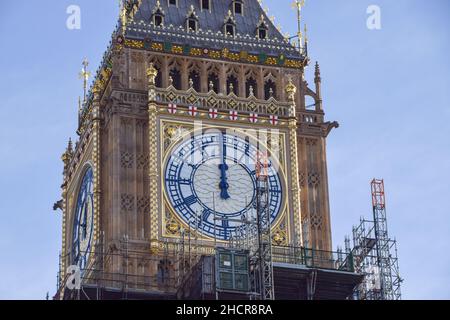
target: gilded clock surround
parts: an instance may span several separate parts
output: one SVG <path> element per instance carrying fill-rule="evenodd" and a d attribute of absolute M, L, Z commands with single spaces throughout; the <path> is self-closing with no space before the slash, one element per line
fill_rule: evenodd
<path fill-rule="evenodd" d="M 167 162 L 168 158 L 171 154 L 171 150 L 187 137 L 192 136 L 197 128 L 192 120 L 177 121 L 166 119 L 160 119 L 160 135 L 165 143 L 161 143 L 161 153 L 163 156 L 162 164 L 163 168 Z M 163 189 L 164 201 L 164 209 L 161 214 L 162 220 L 162 238 L 178 239 L 180 235 L 180 230 L 190 230 L 189 226 L 175 213 L 168 200 L 163 175 L 161 175 L 161 185 Z M 274 241 L 280 245 L 289 243 L 289 232 L 290 218 L 287 198 L 287 192 L 284 192 L 282 203 L 282 209 L 273 224 L 273 234 Z M 285 139 L 286 135 L 284 132 L 280 132 L 278 128 L 273 134 L 270 130 L 267 135 L 268 142 L 274 137 L 280 140 L 279 151 L 279 157 L 273 159 L 278 163 L 279 173 L 282 178 L 283 189 L 288 191 L 287 184 L 287 178 L 285 173 L 287 169 L 285 165 L 286 161 L 284 157 L 285 153 Z M 232 125 L 223 121 L 216 121 L 199 125 L 202 131 L 212 129 L 217 129 L 221 130 L 228 129 L 234 129 L 242 135 L 252 136 L 252 140 L 257 141 L 257 138 L 248 133 L 250 132 L 255 133 L 259 129 L 267 129 L 263 127 L 248 128 Z M 212 237 L 203 235 L 200 231 L 197 235 L 193 229 L 191 231 L 199 239 L 210 245 L 215 241 Z M 273 150 L 269 146 L 262 146 L 268 150 L 270 154 Z M 225 243 L 227 242 L 219 239 L 218 243 Z"/>

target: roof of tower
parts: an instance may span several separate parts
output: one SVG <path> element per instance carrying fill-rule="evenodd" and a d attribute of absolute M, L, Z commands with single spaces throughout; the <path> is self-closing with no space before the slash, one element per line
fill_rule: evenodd
<path fill-rule="evenodd" d="M 258 0 L 238 0 L 243 6 L 243 14 L 234 14 L 233 5 L 236 0 L 210 0 L 210 10 L 201 10 L 201 0 L 176 0 L 177 5 L 169 4 L 169 0 L 141 0 L 131 21 L 127 24 L 126 37 L 133 39 L 151 39 L 151 41 L 168 42 L 175 44 L 205 47 L 213 49 L 220 49 L 227 48 L 232 51 L 246 51 L 250 53 L 263 53 L 271 55 L 283 55 L 293 58 L 301 59 L 300 54 L 296 48 L 288 42 L 275 26 L 262 8 Z M 235 23 L 235 36 L 225 35 L 224 26 L 229 18 Z M 192 15 L 198 20 L 198 29 L 194 31 L 187 31 L 187 18 Z M 267 31 L 267 39 L 258 39 L 257 30 L 263 24 Z M 156 26 L 153 19 L 154 13 L 163 15 L 163 25 Z"/>

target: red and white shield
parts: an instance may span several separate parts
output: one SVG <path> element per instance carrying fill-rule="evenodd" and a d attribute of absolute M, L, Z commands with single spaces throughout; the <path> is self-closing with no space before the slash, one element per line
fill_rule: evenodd
<path fill-rule="evenodd" d="M 212 119 L 217 119 L 218 115 L 218 110 L 216 109 L 209 109 L 209 117 Z"/>
<path fill-rule="evenodd" d="M 249 119 L 250 122 L 253 123 L 257 123 L 258 121 L 258 114 L 251 113 Z"/>
<path fill-rule="evenodd" d="M 176 114 L 177 112 L 177 105 L 175 104 L 169 104 L 168 107 L 168 112 L 171 114 Z"/>
<path fill-rule="evenodd" d="M 194 117 L 198 115 L 198 108 L 195 106 L 189 106 L 189 110 L 188 112 L 190 116 Z"/>
<path fill-rule="evenodd" d="M 238 119 L 238 112 L 233 110 L 231 111 L 230 112 L 230 120 L 235 121 Z"/>
<path fill-rule="evenodd" d="M 277 115 L 270 115 L 270 124 L 275 126 L 278 125 L 279 121 L 279 119 Z"/>

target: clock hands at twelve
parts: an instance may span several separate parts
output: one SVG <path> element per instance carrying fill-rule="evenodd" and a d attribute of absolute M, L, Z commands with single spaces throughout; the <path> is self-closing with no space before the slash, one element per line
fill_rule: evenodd
<path fill-rule="evenodd" d="M 221 158 L 222 162 L 219 166 L 219 170 L 221 171 L 221 177 L 219 185 L 219 187 L 221 191 L 220 197 L 225 200 L 229 199 L 230 197 L 229 193 L 228 192 L 229 185 L 227 181 L 227 175 L 226 173 L 228 169 L 228 165 L 226 163 L 226 152 L 225 139 L 223 134 L 221 134 Z"/>

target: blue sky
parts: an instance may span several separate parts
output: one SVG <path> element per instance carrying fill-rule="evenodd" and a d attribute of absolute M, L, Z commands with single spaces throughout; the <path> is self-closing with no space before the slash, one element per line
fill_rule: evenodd
<path fill-rule="evenodd" d="M 351 226 L 358 223 L 360 216 L 371 216 L 369 181 L 376 176 L 386 180 L 389 230 L 399 241 L 400 268 L 404 279 L 403 291 L 405 299 L 450 299 L 450 212 L 448 203 L 450 196 L 450 103 L 450 23 L 447 16 L 450 11 L 450 2 L 446 0 L 340 0 L 309 0 L 304 11 L 304 19 L 310 30 L 310 58 L 321 63 L 323 83 L 324 104 L 328 120 L 338 120 L 342 127 L 332 133 L 328 141 L 328 158 L 334 246 L 341 244 L 345 235 L 351 233 Z M 70 136 L 74 137 L 77 123 L 77 97 L 83 93 L 78 75 L 84 55 L 90 59 L 92 69 L 96 69 L 107 44 L 116 21 L 118 1 L 98 0 L 43 0 L 38 3 L 22 0 L 4 2 L 0 16 L 1 58 L 0 143 L 0 191 L 4 199 L 0 203 L 0 299 L 41 299 L 55 292 L 61 236 L 61 216 L 52 211 L 52 205 L 60 196 L 62 164 L 60 157 Z M 264 4 L 286 31 L 295 32 L 296 19 L 288 0 L 265 0 Z M 72 4 L 80 5 L 82 12 L 81 30 L 71 31 L 66 28 L 66 8 Z M 366 8 L 373 3 L 381 8 L 382 30 L 371 31 L 366 28 Z M 308 80 L 312 83 L 313 70 L 309 69 Z"/>

